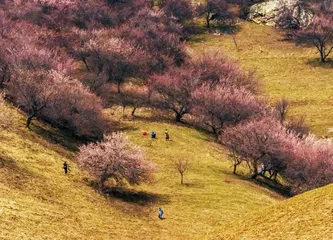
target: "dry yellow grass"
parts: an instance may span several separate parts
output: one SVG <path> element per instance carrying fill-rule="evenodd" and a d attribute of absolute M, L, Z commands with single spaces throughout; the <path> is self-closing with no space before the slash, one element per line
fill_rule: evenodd
<path fill-rule="evenodd" d="M 271 207 L 262 207 L 258 208 L 255 214 L 246 215 L 241 221 L 234 221 L 228 225 L 223 227 L 215 236 L 216 239 L 246 239 L 250 240 L 259 239 L 282 239 L 291 240 L 295 239 L 308 240 L 331 240 L 333 237 L 333 184 L 325 187 L 313 190 L 292 198 L 281 202 Z"/>
<path fill-rule="evenodd" d="M 211 141 L 210 136 L 186 125 L 176 125 L 164 120 L 154 121 L 143 118 L 121 121 L 121 128 L 129 134 L 131 140 L 142 146 L 148 157 L 158 165 L 155 175 L 155 181 L 151 184 L 128 188 L 142 196 L 140 203 L 114 197 L 106 198 L 94 191 L 87 180 L 88 175 L 77 168 L 75 161 L 75 153 L 67 150 L 59 144 L 70 141 L 69 148 L 74 150 L 76 143 L 61 133 L 41 123 L 35 122 L 31 132 L 24 127 L 24 117 L 19 113 L 11 108 L 12 119 L 10 128 L 0 130 L 0 157 L 5 166 L 0 169 L 0 240 L 51 239 L 208 239 L 326 239 L 332 234 L 332 186 L 316 190 L 285 201 L 277 194 L 250 181 L 231 175 L 232 167 L 228 161 L 224 149 Z M 296 48 L 293 44 L 279 41 L 276 37 L 281 35 L 273 29 L 245 23 L 237 36 L 240 51 L 235 50 L 231 36 L 217 36 L 207 35 L 197 36 L 191 46 L 197 53 L 208 46 L 223 50 L 240 61 L 246 68 L 257 67 L 264 84 L 263 92 L 272 100 L 285 96 L 295 103 L 291 111 L 292 115 L 305 115 L 316 133 L 323 134 L 330 123 L 331 111 L 322 111 L 329 108 L 331 85 L 329 74 L 331 69 L 306 65 L 307 59 L 314 54 L 312 49 Z M 188 159 L 193 166 L 185 173 L 185 184 L 181 186 L 178 172 L 174 169 L 174 161 L 180 158 Z M 157 131 L 157 139 L 152 141 L 147 137 L 142 136 L 142 131 Z M 71 173 L 65 177 L 62 167 L 63 161 L 69 161 Z M 157 207 L 164 208 L 166 220 L 162 221 L 157 218 Z M 162 133 L 168 128 L 172 141 L 166 142 Z M 140 111 L 139 116 L 147 116 Z"/>
<path fill-rule="evenodd" d="M 181 125 L 174 125 L 168 122 L 132 121 L 123 121 L 122 125 L 132 140 L 142 146 L 151 160 L 158 164 L 153 184 L 130 188 L 134 191 L 146 193 L 146 200 L 139 203 L 125 201 L 114 197 L 108 199 L 100 195 L 91 188 L 85 180 L 86 176 L 76 166 L 73 153 L 66 150 L 58 144 L 51 143 L 49 139 L 35 133 L 39 126 L 52 132 L 53 136 L 60 133 L 36 121 L 32 131 L 25 129 L 23 116 L 12 110 L 14 121 L 9 129 L 1 131 L 0 156 L 6 167 L 0 168 L 0 240 L 33 239 L 196 239 L 208 239 L 207 234 L 218 230 L 218 226 L 233 219 L 237 219 L 261 206 L 270 206 L 283 198 L 251 182 L 237 178 L 230 174 L 231 168 L 220 146 L 211 142 L 208 136 L 192 128 Z M 192 168 L 185 173 L 185 185 L 180 185 L 179 175 L 173 164 L 177 158 L 185 158 L 192 162 Z M 149 144 L 149 137 L 142 136 L 142 132 L 156 130 L 158 139 Z M 62 164 L 66 159 L 72 168 L 68 177 L 63 174 Z M 160 205 L 165 211 L 166 220 L 162 221 L 157 218 L 157 209 Z M 173 140 L 167 143 L 162 136 L 167 127 Z"/>
<path fill-rule="evenodd" d="M 204 34 L 195 36 L 191 42 L 189 50 L 191 54 L 197 54 L 210 49 L 218 50 L 235 60 L 239 62 L 242 67 L 249 70 L 255 69 L 257 77 L 262 82 L 262 95 L 272 102 L 282 98 L 288 99 L 291 103 L 290 116 L 305 117 L 305 121 L 311 128 L 313 132 L 319 136 L 325 135 L 332 136 L 332 133 L 328 133 L 327 129 L 333 127 L 333 113 L 332 109 L 333 95 L 333 66 L 329 63 L 323 65 L 318 63 L 318 54 L 315 48 L 310 48 L 298 47 L 292 42 L 283 40 L 284 38 L 283 32 L 271 27 L 263 26 L 252 23 L 244 22 L 239 25 L 239 31 L 234 35 L 224 35 L 218 36 L 210 34 Z M 234 40 L 237 42 L 238 50 L 235 44 Z"/>

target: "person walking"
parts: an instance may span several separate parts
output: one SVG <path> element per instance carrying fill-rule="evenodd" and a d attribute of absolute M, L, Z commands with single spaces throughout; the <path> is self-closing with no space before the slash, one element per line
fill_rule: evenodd
<path fill-rule="evenodd" d="M 169 141 L 170 139 L 169 134 L 167 128 L 165 132 L 165 137 L 166 141 Z"/>
<path fill-rule="evenodd" d="M 163 219 L 163 215 L 164 213 L 162 209 L 161 208 L 160 206 L 158 212 L 159 213 L 158 216 L 162 221 Z"/>
<path fill-rule="evenodd" d="M 66 176 L 68 173 L 69 165 L 68 165 L 66 161 L 65 161 L 63 165 L 63 169 L 64 169 Z"/>

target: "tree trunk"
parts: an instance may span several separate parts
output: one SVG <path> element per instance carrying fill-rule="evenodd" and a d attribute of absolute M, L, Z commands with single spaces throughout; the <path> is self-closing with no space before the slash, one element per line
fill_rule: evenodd
<path fill-rule="evenodd" d="M 256 179 L 256 178 L 258 175 L 259 174 L 255 173 L 251 176 L 252 179 Z"/>
<path fill-rule="evenodd" d="M 212 131 L 214 135 L 218 136 L 217 130 L 215 126 L 211 126 Z"/>
<path fill-rule="evenodd" d="M 91 72 L 89 67 L 85 58 L 82 58 L 82 60 L 88 72 Z"/>
<path fill-rule="evenodd" d="M 181 122 L 182 116 L 182 114 L 178 113 L 176 113 L 176 120 L 177 122 Z"/>
<path fill-rule="evenodd" d="M 100 189 L 100 192 L 103 193 L 104 193 L 106 189 L 105 184 L 106 180 L 107 182 L 107 177 L 104 177 L 107 175 L 102 174 L 104 175 L 100 177 L 99 185 Z"/>
<path fill-rule="evenodd" d="M 237 175 L 236 174 L 236 172 L 237 164 L 234 164 L 233 174 Z"/>
<path fill-rule="evenodd" d="M 26 127 L 29 128 L 30 128 L 30 125 L 32 120 L 35 115 L 36 114 L 31 114 L 33 115 L 28 116 L 26 123 Z"/>
<path fill-rule="evenodd" d="M 117 93 L 121 93 L 121 91 L 120 87 L 121 83 L 119 81 L 117 84 Z"/>
<path fill-rule="evenodd" d="M 183 173 L 181 173 L 181 184 L 183 184 Z"/>
<path fill-rule="evenodd" d="M 125 110 L 126 106 L 123 106 L 122 113 L 122 118 L 126 117 L 125 116 Z"/>
<path fill-rule="evenodd" d="M 137 108 L 138 107 L 134 107 L 131 113 L 131 116 L 134 116 L 135 112 Z"/>
<path fill-rule="evenodd" d="M 102 193 L 102 195 L 105 191 L 106 190 L 104 185 L 104 181 L 100 183 L 100 193 Z"/>
<path fill-rule="evenodd" d="M 321 62 L 324 63 L 325 63 L 325 58 L 322 52 L 320 53 L 321 57 Z"/>
<path fill-rule="evenodd" d="M 320 52 L 321 62 L 324 63 L 326 58 L 325 55 L 325 51 L 324 46 L 321 45 L 320 48 Z"/>
<path fill-rule="evenodd" d="M 207 13 L 206 18 L 206 26 L 209 30 L 210 26 L 210 15 L 211 14 Z"/>
<path fill-rule="evenodd" d="M 273 179 L 276 183 L 277 179 L 276 181 L 277 175 L 278 172 L 276 170 L 274 173 L 274 179 Z"/>

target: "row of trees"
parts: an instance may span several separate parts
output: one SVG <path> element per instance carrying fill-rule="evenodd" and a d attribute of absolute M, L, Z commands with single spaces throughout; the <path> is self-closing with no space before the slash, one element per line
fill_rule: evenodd
<path fill-rule="evenodd" d="M 0 23 L 1 27 L 0 40 L 3 47 L 0 53 L 0 88 L 4 90 L 8 98 L 27 113 L 27 128 L 33 119 L 40 118 L 56 126 L 68 129 L 75 136 L 90 139 L 100 139 L 107 128 L 108 122 L 102 115 L 102 108 L 131 97 L 120 93 L 123 82 L 132 78 L 141 78 L 144 82 L 152 73 L 160 73 L 174 66 L 179 66 L 184 62 L 186 55 L 184 45 L 180 40 L 182 35 L 182 27 L 176 18 L 170 18 L 170 14 L 160 10 L 156 11 L 151 8 L 151 1 L 140 0 L 136 1 L 129 0 L 125 1 L 85 1 L 81 0 L 71 1 L 16 1 L 9 0 L 1 2 Z M 165 11 L 171 11 L 165 4 Z M 117 90 L 113 91 L 115 85 Z"/>
<path fill-rule="evenodd" d="M 294 193 L 300 192 L 324 185 L 331 182 L 333 178 L 331 171 L 333 164 L 332 146 L 329 142 L 316 140 L 300 120 L 286 120 L 288 105 L 287 100 L 282 100 L 273 108 L 262 102 L 256 94 L 258 87 L 253 77 L 242 73 L 235 64 L 213 53 L 208 53 L 202 57 L 186 63 L 179 68 L 172 69 L 164 73 L 152 76 L 148 83 L 148 88 L 144 88 L 140 93 L 129 87 L 124 91 L 122 106 L 132 105 L 136 108 L 142 106 L 146 106 L 171 110 L 175 113 L 175 120 L 180 121 L 185 115 L 189 115 L 188 119 L 195 118 L 200 125 L 206 127 L 219 137 L 220 142 L 229 148 L 235 174 L 238 165 L 245 163 L 249 168 L 253 179 L 259 175 L 259 166 L 262 162 L 265 166 L 264 172 L 269 172 L 268 179 L 276 181 L 279 174 L 291 186 Z"/>
<path fill-rule="evenodd" d="M 164 2 L 160 10 L 152 10 L 151 1 L 142 0 L 108 1 L 101 0 L 47 1 L 17 1 L 7 0 L 1 2 L 0 23 L 1 27 L 0 40 L 2 47 L 0 54 L 0 87 L 11 101 L 27 114 L 26 126 L 30 127 L 32 119 L 40 118 L 55 126 L 69 130 L 75 136 L 88 140 L 101 140 L 96 143 L 92 143 L 81 147 L 78 159 L 79 165 L 98 178 L 102 190 L 109 179 L 113 179 L 118 184 L 124 183 L 137 184 L 151 180 L 154 164 L 146 161 L 141 150 L 129 142 L 125 134 L 117 133 L 102 135 L 109 129 L 107 120 L 102 113 L 103 107 L 118 104 L 125 106 L 129 104 L 139 107 L 147 103 L 147 88 L 141 88 L 124 86 L 124 82 L 133 79 L 140 79 L 143 83 L 153 74 L 160 74 L 174 67 L 180 67 L 187 57 L 184 44 L 181 40 L 184 28 L 178 23 L 192 16 L 192 5 L 188 5 L 189 1 L 181 1 L 181 5 L 188 9 L 188 16 L 181 15 L 175 16 L 176 7 L 170 10 L 171 2 Z M 0 124 L 4 123 L 1 118 Z"/>
<path fill-rule="evenodd" d="M 255 94 L 258 87 L 256 82 L 251 74 L 245 74 L 233 63 L 222 57 L 217 52 L 208 52 L 202 56 L 185 63 L 181 68 L 174 68 L 162 74 L 152 76 L 148 83 L 150 91 L 150 99 L 153 106 L 168 109 L 174 112 L 176 121 L 181 121 L 185 114 L 190 114 L 196 117 L 196 121 L 210 128 L 215 134 L 219 134 L 225 125 L 231 124 L 235 124 L 243 120 L 247 119 L 263 110 L 264 106 Z"/>
<path fill-rule="evenodd" d="M 263 175 L 267 171 L 271 180 L 276 180 L 279 174 L 285 181 L 291 185 L 294 193 L 300 192 L 327 184 L 332 182 L 332 147 L 329 142 L 316 140 L 312 135 L 308 136 L 307 130 L 299 120 L 286 122 L 285 118 L 287 106 L 287 101 L 280 101 L 275 108 L 271 108 L 257 96 L 258 86 L 252 74 L 245 74 L 233 63 L 222 57 L 217 53 L 207 53 L 196 59 L 190 59 L 185 55 L 184 47 L 179 39 L 182 34 L 182 29 L 179 23 L 188 19 L 192 11 L 178 11 L 187 6 L 184 2 L 165 1 L 162 6 L 165 12 L 152 12 L 149 8 L 144 8 L 131 20 L 120 28 L 116 35 L 117 39 L 110 38 L 119 45 L 126 43 L 130 46 L 134 43 L 135 48 L 127 48 L 131 53 L 131 58 L 124 57 L 116 64 L 109 63 L 115 59 L 104 60 L 102 56 L 117 56 L 113 52 L 101 53 L 109 47 L 96 48 L 86 55 L 87 59 L 81 58 L 88 71 L 93 73 L 97 76 L 107 75 L 99 79 L 105 82 L 111 82 L 118 78 L 107 73 L 110 66 L 125 66 L 122 71 L 129 75 L 121 75 L 116 82 L 118 95 L 110 100 L 124 106 L 133 105 L 133 115 L 137 107 L 146 106 L 165 109 L 174 112 L 176 121 L 181 121 L 187 114 L 198 123 L 210 129 L 230 151 L 234 165 L 234 174 L 238 166 L 244 162 L 249 167 L 252 177 L 256 178 L 259 173 L 258 167 L 262 163 L 266 166 Z M 229 7 L 226 1 L 207 1 L 206 5 L 199 6 L 206 15 L 207 28 L 212 20 L 229 16 Z M 140 77 L 148 80 L 148 84 L 139 91 L 129 86 L 121 87 L 124 81 L 130 77 Z M 298 39 L 303 43 L 307 43 L 300 38 L 306 36 L 308 29 L 298 33 Z M 101 28 L 97 39 L 103 39 L 102 35 L 109 31 Z M 317 22 L 323 26 L 323 21 L 316 17 L 312 26 L 316 26 Z M 133 65 L 130 60 L 136 62 L 137 55 L 141 65 Z M 94 46 L 110 43 L 104 40 Z M 323 28 L 315 27 L 316 30 L 324 32 Z M 170 16 L 174 16 L 175 20 L 170 22 Z M 146 40 L 145 35 L 154 36 Z M 329 55 L 331 49 L 322 56 Z M 166 35 L 158 34 L 161 30 Z M 325 43 L 322 48 L 327 51 Z M 92 54 L 101 54 L 96 57 Z M 153 25 L 158 22 L 158 26 Z"/>
<path fill-rule="evenodd" d="M 229 147 L 238 160 L 247 162 L 254 176 L 258 174 L 257 167 L 259 162 L 264 162 L 271 167 L 271 178 L 276 178 L 277 174 L 281 174 L 292 183 L 300 183 L 298 190 L 321 185 L 332 179 L 326 170 L 313 184 L 309 175 L 319 171 L 323 163 L 329 170 L 332 162 L 329 151 L 330 147 L 309 137 L 305 138 L 295 133 L 297 124 L 288 124 L 277 118 L 277 111 L 282 116 L 284 112 L 283 107 L 278 111 L 270 109 L 257 95 L 258 86 L 252 73 L 245 74 L 233 63 L 215 53 L 208 53 L 196 59 L 191 59 L 187 56 L 184 43 L 180 40 L 184 37 L 184 29 L 180 23 L 187 20 L 192 12 L 192 5 L 187 1 L 177 1 L 178 8 L 173 7 L 175 2 L 170 0 L 164 1 L 160 10 L 152 10 L 150 1 L 141 0 L 111 1 L 93 0 L 59 1 L 16 1 L 6 0 L 0 6 L 5 10 L 0 13 L 0 42 L 3 47 L 0 53 L 0 86 L 14 103 L 27 113 L 27 124 L 28 128 L 33 118 L 40 118 L 56 126 L 68 129 L 75 136 L 91 140 L 102 139 L 109 123 L 102 115 L 103 107 L 118 104 L 124 106 L 133 105 L 133 115 L 136 108 L 144 106 L 166 109 L 174 112 L 176 121 L 180 121 L 187 115 L 220 137 L 220 141 Z M 81 148 L 79 159 L 81 166 L 87 169 L 100 179 L 102 187 L 107 179 L 114 178 L 119 184 L 124 180 L 130 183 L 137 183 L 150 179 L 151 165 L 143 161 L 142 155 L 137 155 L 120 135 L 104 136 L 104 141 Z M 213 0 L 199 6 L 206 15 L 207 25 L 214 19 L 221 19 L 229 16 L 230 2 Z M 132 79 L 139 79 L 143 87 L 127 84 Z M 319 161 L 317 169 L 310 167 L 313 161 Z M 295 171 L 296 166 L 304 166 L 304 172 Z M 322 153 L 328 156 L 325 161 L 320 159 Z M 296 153 L 289 150 L 294 146 L 298 149 Z M 178 11 L 181 6 L 190 11 Z M 118 150 L 122 157 L 114 158 Z M 312 158 L 308 153 L 320 157 Z"/>
<path fill-rule="evenodd" d="M 101 113 L 102 106 L 99 98 L 94 95 L 76 79 L 69 77 L 75 71 L 74 62 L 70 56 L 62 49 L 56 47 L 51 49 L 46 47 L 42 42 L 41 38 L 47 37 L 49 33 L 46 29 L 39 27 L 27 22 L 10 20 L 3 12 L 0 17 L 2 22 L 8 28 L 3 30 L 0 37 L 0 41 L 5 50 L 1 52 L 2 66 L 1 73 L 2 77 L 1 86 L 5 91 L 9 98 L 19 107 L 27 113 L 27 119 L 26 126 L 29 127 L 32 120 L 36 118 L 41 118 L 51 123 L 55 126 L 65 128 L 71 131 L 75 136 L 87 138 L 94 138 L 102 135 L 107 122 L 103 117 Z M 100 126 L 94 126 L 89 123 L 96 122 Z"/>
<path fill-rule="evenodd" d="M 227 129 L 220 138 L 223 144 L 229 148 L 234 166 L 234 173 L 236 173 L 237 166 L 244 162 L 249 167 L 253 179 L 257 177 L 259 173 L 258 166 L 263 163 L 265 167 L 262 174 L 269 173 L 268 178 L 275 180 L 279 173 L 283 178 L 292 188 L 293 193 L 297 193 L 325 185 L 331 183 L 333 179 L 333 148 L 332 143 L 326 140 L 318 140 L 312 135 L 300 137 L 295 131 L 291 131 L 282 126 L 279 121 L 275 118 L 265 116 L 261 118 L 252 120 Z"/>

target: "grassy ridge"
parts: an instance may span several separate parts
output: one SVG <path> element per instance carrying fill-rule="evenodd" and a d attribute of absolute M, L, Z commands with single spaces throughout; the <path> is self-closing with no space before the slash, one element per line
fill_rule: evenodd
<path fill-rule="evenodd" d="M 223 35 L 219 36 L 204 34 L 194 37 L 190 44 L 189 51 L 194 55 L 209 49 L 213 49 L 218 50 L 236 60 L 246 69 L 256 69 L 257 78 L 261 80 L 262 88 L 261 93 L 272 102 L 284 98 L 288 99 L 291 103 L 290 116 L 305 116 L 305 121 L 311 128 L 313 132 L 319 136 L 324 135 L 333 136 L 332 133 L 328 133 L 327 129 L 333 127 L 333 113 L 332 109 L 333 95 L 333 65 L 329 63 L 323 65 L 318 63 L 318 54 L 315 48 L 296 47 L 293 42 L 289 42 L 284 40 L 283 32 L 271 27 L 263 26 L 246 22 L 239 25 L 239 30 L 234 36 L 230 35 Z"/>
<path fill-rule="evenodd" d="M 315 239 L 322 240 L 328 240 L 332 239 L 333 233 L 333 184 L 322 188 L 313 190 L 292 198 L 281 202 L 271 207 L 262 207 L 258 208 L 256 214 L 247 215 L 240 221 L 235 221 L 226 226 L 216 235 L 216 239 L 291 239 L 311 240 Z"/>
<path fill-rule="evenodd" d="M 128 133 L 131 139 L 143 147 L 150 159 L 158 164 L 155 181 L 150 185 L 143 185 L 139 187 L 132 187 L 130 192 L 116 197 L 105 198 L 92 189 L 86 180 L 87 175 L 82 173 L 76 166 L 73 153 L 66 150 L 45 135 L 37 135 L 36 131 L 41 129 L 61 135 L 41 123 L 36 122 L 31 131 L 24 129 L 24 117 L 13 110 L 13 124 L 9 129 L 1 131 L 0 155 L 5 167 L 0 168 L 0 239 L 134 239 L 200 239 L 209 238 L 207 234 L 217 231 L 220 224 L 237 219 L 261 206 L 269 206 L 281 200 L 279 196 L 248 181 L 236 178 L 230 174 L 230 166 L 220 146 L 211 142 L 208 136 L 189 127 L 162 122 L 152 122 L 144 120 L 126 121 L 122 122 L 122 126 Z M 174 169 L 173 162 L 180 157 L 190 159 L 192 167 L 185 175 L 185 184 L 181 186 L 178 172 Z M 158 139 L 150 144 L 149 137 L 142 136 L 142 132 L 156 130 Z M 68 177 L 63 174 L 62 164 L 66 159 L 72 168 Z M 166 220 L 160 221 L 157 217 L 157 209 L 160 205 L 165 211 Z M 169 131 L 172 141 L 166 143 L 162 136 L 166 127 Z"/>

